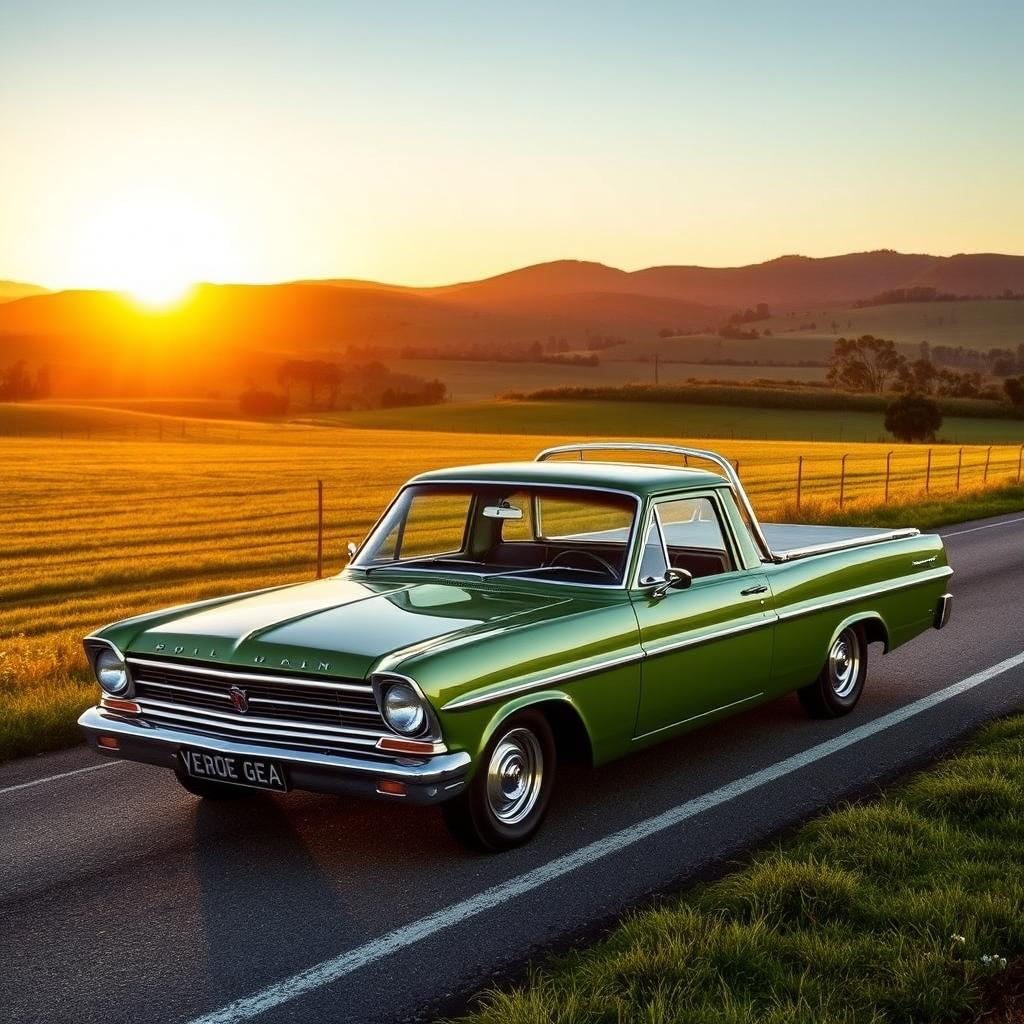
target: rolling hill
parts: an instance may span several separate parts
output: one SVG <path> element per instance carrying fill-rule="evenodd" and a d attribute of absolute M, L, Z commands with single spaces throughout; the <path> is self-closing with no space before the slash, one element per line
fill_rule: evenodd
<path fill-rule="evenodd" d="M 507 356 L 535 345 L 583 350 L 614 340 L 628 343 L 606 353 L 611 360 L 656 341 L 666 329 L 684 334 L 714 328 L 734 312 L 763 302 L 771 306 L 773 337 L 744 343 L 758 360 L 793 359 L 795 347 L 807 342 L 812 359 L 831 346 L 830 333 L 875 328 L 898 341 L 944 343 L 955 333 L 955 344 L 983 348 L 995 343 L 982 328 L 991 322 L 999 343 L 1011 347 L 1024 339 L 1024 302 L 992 300 L 962 305 L 960 317 L 947 310 L 890 306 L 853 311 L 856 301 L 893 290 L 928 286 L 946 294 L 992 296 L 1024 292 L 1024 257 L 994 254 L 939 257 L 882 250 L 818 259 L 789 255 L 761 264 L 731 268 L 664 266 L 629 272 L 598 263 L 568 260 L 530 266 L 482 280 L 425 288 L 343 279 L 264 285 L 199 285 L 180 306 L 160 313 L 145 309 L 124 296 L 108 292 L 70 291 L 29 295 L 0 303 L 0 366 L 25 358 L 32 366 L 49 365 L 56 395 L 130 394 L 236 393 L 244 379 L 263 380 L 284 357 L 392 360 L 403 354 Z M 804 333 L 800 322 L 807 310 L 818 312 L 816 329 Z M 682 337 L 672 342 L 684 347 L 698 342 Z M 733 357 L 712 338 L 714 350 Z"/>
<path fill-rule="evenodd" d="M 46 294 L 49 290 L 37 285 L 5 280 L 0 280 L 0 303 L 5 303 L 32 295 Z"/>

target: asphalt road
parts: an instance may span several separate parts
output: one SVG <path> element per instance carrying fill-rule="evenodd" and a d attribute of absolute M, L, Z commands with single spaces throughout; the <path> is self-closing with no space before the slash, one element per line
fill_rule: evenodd
<path fill-rule="evenodd" d="M 301 794 L 208 807 L 185 793 L 168 773 L 143 765 L 101 762 L 82 748 L 0 765 L 0 1018 L 14 1022 L 266 1022 L 391 1021 L 429 1014 L 524 963 L 531 954 L 579 935 L 654 892 L 675 888 L 829 804 L 866 791 L 937 754 L 981 723 L 1024 706 L 1024 516 L 1016 515 L 943 529 L 955 569 L 953 622 L 885 658 L 873 647 L 866 692 L 855 713 L 837 722 L 812 722 L 791 696 L 594 772 L 577 769 L 561 779 L 545 828 L 527 847 L 491 858 L 467 853 L 450 840 L 434 810 Z"/>

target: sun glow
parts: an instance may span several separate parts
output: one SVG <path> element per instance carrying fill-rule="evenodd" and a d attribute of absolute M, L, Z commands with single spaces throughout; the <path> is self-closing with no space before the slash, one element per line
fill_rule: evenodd
<path fill-rule="evenodd" d="M 221 224 L 213 212 L 190 198 L 161 191 L 152 191 L 117 198 L 97 205 L 91 213 L 78 238 L 82 259 L 88 263 L 90 278 L 99 286 L 126 293 L 140 305 L 156 310 L 169 308 L 180 302 L 198 281 L 216 275 L 216 267 L 230 263 L 232 255 Z"/>

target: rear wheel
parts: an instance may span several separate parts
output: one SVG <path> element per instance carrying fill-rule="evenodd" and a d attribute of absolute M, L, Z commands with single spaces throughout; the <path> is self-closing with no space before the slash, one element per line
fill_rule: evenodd
<path fill-rule="evenodd" d="M 856 705 L 862 693 L 867 671 L 867 644 L 864 628 L 859 624 L 854 624 L 843 629 L 831 644 L 823 667 L 816 681 L 797 692 L 804 708 L 813 718 L 833 718 L 849 713 Z"/>
<path fill-rule="evenodd" d="M 193 778 L 180 768 L 175 768 L 174 773 L 181 786 L 192 794 L 203 798 L 215 800 L 233 800 L 252 796 L 255 792 L 251 788 L 213 781 Z"/>
<path fill-rule="evenodd" d="M 501 725 L 486 747 L 478 769 L 466 790 L 454 799 L 441 805 L 447 826 L 455 837 L 468 846 L 490 852 L 508 849 L 526 841 L 537 831 L 546 813 L 554 783 L 556 762 L 554 737 L 546 718 L 538 712 L 525 711 L 511 717 Z"/>

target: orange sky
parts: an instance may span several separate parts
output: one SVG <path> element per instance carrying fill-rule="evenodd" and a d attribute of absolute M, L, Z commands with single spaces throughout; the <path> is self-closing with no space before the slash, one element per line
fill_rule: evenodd
<path fill-rule="evenodd" d="M 936 3 L 926 19 L 912 4 L 740 5 L 717 11 L 674 4 L 524 6 L 505 10 L 399 3 L 388 11 L 344 4 L 177 4 L 166 10 L 108 0 L 94 4 L 44 3 L 6 15 L 0 45 L 0 138 L 14 141 L 0 161 L 0 277 L 61 286 L 118 286 L 159 301 L 198 279 L 264 281 L 347 275 L 423 285 L 469 279 L 552 258 L 594 259 L 629 269 L 663 263 L 737 264 L 794 252 L 816 255 L 883 247 L 948 254 L 959 251 L 1022 251 L 1024 234 L 1024 137 L 1016 128 L 1024 80 L 1015 47 L 1024 25 L 1021 5 Z"/>

